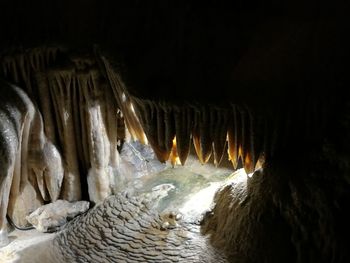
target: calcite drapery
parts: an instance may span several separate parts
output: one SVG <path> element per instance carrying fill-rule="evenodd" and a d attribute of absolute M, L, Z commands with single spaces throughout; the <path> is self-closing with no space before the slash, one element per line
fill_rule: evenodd
<path fill-rule="evenodd" d="M 111 193 L 111 184 L 115 185 L 112 171 L 118 164 L 118 146 L 125 136 L 124 125 L 124 118 L 117 103 L 121 101 L 122 92 L 118 82 L 111 85 L 110 80 L 102 77 L 106 75 L 105 68 L 99 68 L 94 58 L 76 57 L 63 49 L 43 47 L 0 57 L 3 72 L 0 74 L 6 79 L 23 87 L 24 91 L 8 84 L 3 83 L 1 89 L 6 96 L 0 97 L 3 104 L 1 113 L 2 151 L 1 161 L 5 163 L 1 176 L 1 185 L 3 197 L 1 203 L 2 229 L 7 211 L 15 224 L 22 226 L 27 224 L 25 216 L 44 202 L 55 201 L 58 197 L 71 201 L 80 200 L 84 194 L 83 189 L 88 189 L 84 196 L 94 202 L 99 202 Z M 126 113 L 131 112 L 131 108 L 125 108 Z M 11 198 L 8 197 L 11 185 Z"/>
<path fill-rule="evenodd" d="M 0 108 L 1 123 L 0 130 L 1 153 L 0 178 L 0 231 L 5 232 L 5 217 L 7 212 L 17 225 L 26 225 L 25 216 L 42 204 L 44 200 L 55 201 L 58 197 L 63 177 L 62 161 L 55 146 L 46 138 L 44 134 L 41 116 L 37 109 L 25 92 L 17 87 L 3 82 L 1 82 L 0 89 L 3 101 L 1 101 Z"/>

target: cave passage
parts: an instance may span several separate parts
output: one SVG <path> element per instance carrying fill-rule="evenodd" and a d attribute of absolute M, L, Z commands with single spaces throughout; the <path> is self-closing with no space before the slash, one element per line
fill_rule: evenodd
<path fill-rule="evenodd" d="M 35 246 L 25 248 L 20 254 L 27 255 L 34 262 L 125 262 L 129 263 L 152 262 L 232 262 L 236 263 L 275 262 L 307 263 L 312 262 L 339 263 L 350 262 L 349 238 L 350 234 L 350 122 L 349 77 L 350 45 L 348 35 L 350 23 L 345 1 L 321 2 L 296 0 L 278 1 L 232 1 L 228 3 L 171 3 L 167 1 L 138 1 L 64 0 L 0 1 L 0 234 L 1 260 L 17 253 L 13 247 L 28 244 L 34 229 L 27 232 L 12 231 L 10 224 L 22 228 L 40 225 L 42 230 L 61 230 L 55 234 L 39 235 Z M 44 220 L 44 214 L 51 214 L 50 220 Z M 28 236 L 15 238 L 18 232 Z"/>

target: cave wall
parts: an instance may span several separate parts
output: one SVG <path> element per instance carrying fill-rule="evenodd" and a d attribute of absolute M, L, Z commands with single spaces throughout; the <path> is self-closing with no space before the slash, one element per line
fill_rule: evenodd
<path fill-rule="evenodd" d="M 17 50 L 16 54 L 2 56 L 2 78 L 9 82 L 1 82 L 1 113 L 1 139 L 2 143 L 1 192 L 1 228 L 3 229 L 6 212 L 17 226 L 24 226 L 28 224 L 26 216 L 45 203 L 53 202 L 59 198 L 71 201 L 86 199 L 97 204 L 112 193 L 112 185 L 116 185 L 114 171 L 118 165 L 119 159 L 118 147 L 125 138 L 125 129 L 124 118 L 119 107 L 122 93 L 120 84 L 111 84 L 107 75 L 98 68 L 94 59 L 87 57 L 76 57 L 70 53 L 55 47 L 47 47 L 28 50 Z M 133 121 L 134 115 L 128 116 L 128 110 L 122 109 L 128 119 L 127 125 Z M 133 136 L 135 130 L 129 129 Z M 134 129 L 140 127 L 133 124 Z"/>

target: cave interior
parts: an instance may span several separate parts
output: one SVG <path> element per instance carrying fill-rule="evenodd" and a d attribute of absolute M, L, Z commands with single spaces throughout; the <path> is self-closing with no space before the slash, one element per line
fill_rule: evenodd
<path fill-rule="evenodd" d="M 101 1 L 93 0 L 29 1 L 13 0 L 0 2 L 0 247 L 7 245 L 7 216 L 18 226 L 28 227 L 26 216 L 41 206 L 62 199 L 71 202 L 84 200 L 90 202 L 93 209 L 68 225 L 52 242 L 52 258 L 64 262 L 350 262 L 348 239 L 350 232 L 348 208 L 350 203 L 350 101 L 347 95 L 348 80 L 349 42 L 346 36 L 350 29 L 344 3 L 340 1 L 330 4 L 296 1 L 234 1 L 230 4 L 156 1 Z M 215 193 L 212 206 L 202 217 L 195 230 L 185 222 L 174 229 L 171 224 L 179 215 L 171 213 L 165 217 L 152 210 L 153 195 L 130 196 L 118 187 L 122 180 L 120 154 L 132 141 L 150 146 L 159 164 L 172 166 L 174 170 L 189 167 L 195 158 L 203 167 L 210 164 L 212 174 L 218 168 L 244 172 L 244 180 L 227 182 Z M 84 230 L 92 235 L 84 238 L 78 233 Z M 121 238 L 108 235 L 115 232 L 126 235 Z M 126 202 L 130 218 L 123 216 Z M 101 245 L 90 246 L 92 240 L 99 240 Z M 126 234 L 124 228 L 137 233 Z"/>

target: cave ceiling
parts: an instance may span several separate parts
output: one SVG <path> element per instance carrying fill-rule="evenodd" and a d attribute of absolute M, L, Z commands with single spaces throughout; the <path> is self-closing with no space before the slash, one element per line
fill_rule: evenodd
<path fill-rule="evenodd" d="M 242 105 L 261 115 L 266 119 L 271 118 L 278 112 L 297 116 L 289 118 L 293 124 L 308 122 L 301 115 L 306 116 L 305 112 L 311 111 L 308 107 L 314 102 L 316 108 L 326 108 L 324 117 L 335 115 L 333 103 L 338 104 L 345 81 L 344 74 L 347 57 L 347 43 L 344 33 L 348 29 L 345 12 L 340 6 L 329 7 L 320 3 L 303 3 L 299 1 L 288 1 L 284 3 L 275 3 L 274 1 L 246 3 L 239 1 L 228 4 L 210 4 L 155 2 L 148 4 L 137 1 L 111 3 L 107 1 L 34 1 L 26 2 L 17 0 L 1 2 L 0 41 L 2 57 L 13 55 L 24 50 L 46 46 L 55 46 L 84 58 L 87 54 L 104 56 L 120 74 L 130 95 L 138 98 L 173 103 L 180 106 L 184 103 L 211 105 L 227 108 L 229 104 Z"/>

